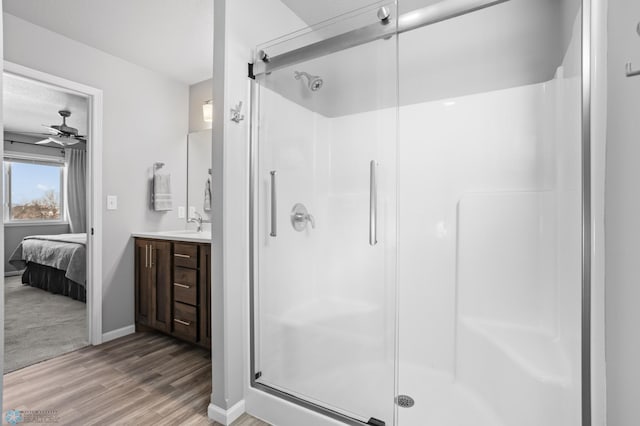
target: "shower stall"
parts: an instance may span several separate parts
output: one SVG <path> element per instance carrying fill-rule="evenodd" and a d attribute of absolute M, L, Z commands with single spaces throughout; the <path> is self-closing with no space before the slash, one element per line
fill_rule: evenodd
<path fill-rule="evenodd" d="M 252 65 L 250 231 L 250 349 L 251 387 L 314 415 L 314 422 L 288 424 L 330 424 L 420 426 L 589 426 L 589 203 L 588 70 L 584 68 L 587 1 L 574 0 L 462 0 L 398 2 L 376 2 L 258 46 Z"/>

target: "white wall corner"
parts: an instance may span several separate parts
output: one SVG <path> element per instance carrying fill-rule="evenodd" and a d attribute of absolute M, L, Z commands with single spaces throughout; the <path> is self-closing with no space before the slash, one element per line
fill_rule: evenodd
<path fill-rule="evenodd" d="M 208 418 L 225 426 L 229 425 L 232 423 L 245 413 L 245 400 L 241 400 L 231 407 L 229 409 L 225 410 L 211 403 L 209 404 L 208 409 Z"/>
<path fill-rule="evenodd" d="M 109 341 L 135 333 L 135 325 L 130 325 L 108 332 L 102 334 L 102 343 L 105 343 Z"/>

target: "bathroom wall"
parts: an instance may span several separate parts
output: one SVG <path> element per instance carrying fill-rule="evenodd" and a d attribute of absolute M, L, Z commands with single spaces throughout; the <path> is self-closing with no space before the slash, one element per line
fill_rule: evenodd
<path fill-rule="evenodd" d="M 640 3 L 635 0 L 609 1 L 608 27 L 609 31 L 608 52 L 608 110 L 606 168 L 606 346 L 607 372 L 607 421 L 610 426 L 630 426 L 638 424 L 640 417 L 640 362 L 640 334 L 637 330 L 640 323 L 640 292 L 638 268 L 638 260 L 640 236 L 640 198 L 638 194 L 640 146 L 640 122 L 638 115 L 640 108 L 640 76 L 631 78 L 625 77 L 625 63 L 632 62 L 635 69 L 640 69 L 640 37 L 636 31 L 640 18 Z"/>
<path fill-rule="evenodd" d="M 105 200 L 103 207 L 103 333 L 134 324 L 134 256 L 131 232 L 142 230 L 180 229 L 184 227 L 184 219 L 178 219 L 176 206 L 185 205 L 186 175 L 183 168 L 186 163 L 186 136 L 188 132 L 188 115 L 189 89 L 187 85 L 42 28 L 8 14 L 4 14 L 4 59 L 9 61 L 103 90 L 104 96 L 103 131 L 103 195 L 118 195 L 118 210 L 107 212 Z M 149 179 L 155 161 L 165 162 L 167 171 L 172 172 L 172 187 L 174 195 L 174 211 L 164 213 L 154 212 L 149 209 Z M 66 60 L 60 60 L 60 52 L 64 52 Z"/>
<path fill-rule="evenodd" d="M 213 99 L 213 81 L 211 78 L 189 86 L 189 133 L 196 132 L 212 128 L 212 122 L 205 122 L 203 119 L 203 115 L 202 106 L 205 101 Z"/>
<path fill-rule="evenodd" d="M 229 121 L 229 110 L 240 101 L 249 106 L 249 82 L 247 76 L 247 63 L 253 60 L 251 53 L 257 44 L 304 27 L 304 23 L 278 0 L 221 0 L 214 3 L 214 123 L 218 124 L 213 127 L 214 148 L 213 153 L 213 239 L 222 245 L 222 250 L 213 250 L 212 301 L 213 322 L 212 337 L 213 341 L 224 341 L 225 345 L 213 345 L 213 387 L 212 404 L 209 412 L 226 417 L 226 410 L 239 403 L 244 404 L 243 400 L 248 383 L 248 309 L 246 305 L 248 284 L 248 142 L 249 128 L 247 119 L 238 124 Z"/>

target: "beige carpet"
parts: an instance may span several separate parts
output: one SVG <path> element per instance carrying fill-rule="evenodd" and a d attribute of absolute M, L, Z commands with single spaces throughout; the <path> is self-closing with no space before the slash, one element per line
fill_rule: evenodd
<path fill-rule="evenodd" d="M 40 289 L 22 285 L 20 276 L 4 278 L 5 292 L 5 341 L 4 374 L 78 349 L 88 345 L 87 339 L 86 304 L 61 295 L 55 295 Z"/>

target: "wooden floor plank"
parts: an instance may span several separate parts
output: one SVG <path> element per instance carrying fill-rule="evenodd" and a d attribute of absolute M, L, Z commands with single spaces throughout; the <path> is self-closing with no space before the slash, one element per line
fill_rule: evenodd
<path fill-rule="evenodd" d="M 134 426 L 157 425 L 219 425 L 207 419 L 207 409 L 211 392 L 211 360 L 208 352 L 202 349 L 160 334 L 152 333 L 137 333 L 94 347 L 89 347 L 12 372 L 4 376 L 4 408 L 9 409 L 34 410 L 57 410 L 59 425 L 130 425 Z M 248 415 L 244 415 L 233 424 L 240 426 L 262 426 L 269 425 Z"/>

